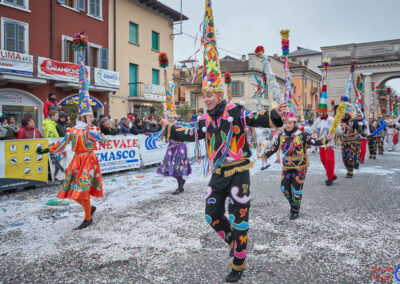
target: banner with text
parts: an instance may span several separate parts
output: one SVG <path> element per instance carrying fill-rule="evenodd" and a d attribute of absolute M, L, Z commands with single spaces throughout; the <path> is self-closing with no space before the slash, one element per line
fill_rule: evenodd
<path fill-rule="evenodd" d="M 74 63 L 66 62 L 60 62 L 49 59 L 48 58 L 38 57 L 38 77 L 43 78 L 61 81 L 73 82 L 74 83 L 79 83 L 79 65 Z M 88 82 L 90 85 L 90 67 L 86 66 Z"/>
<path fill-rule="evenodd" d="M 5 50 L 0 50 L 0 73 L 7 73 L 23 75 L 29 76 L 33 76 L 33 56 Z"/>
<path fill-rule="evenodd" d="M 121 73 L 108 70 L 98 68 L 94 68 L 94 81 L 95 85 L 108 87 L 119 88 L 120 86 L 120 74 Z"/>

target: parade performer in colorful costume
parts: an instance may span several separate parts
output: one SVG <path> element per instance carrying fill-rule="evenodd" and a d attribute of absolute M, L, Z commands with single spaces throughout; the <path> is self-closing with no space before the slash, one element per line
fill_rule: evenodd
<path fill-rule="evenodd" d="M 178 141 L 198 141 L 205 138 L 206 152 L 205 171 L 213 173 L 207 190 L 205 214 L 205 219 L 232 250 L 234 258 L 231 264 L 232 268 L 226 279 L 227 282 L 235 282 L 239 280 L 246 267 L 247 242 L 248 238 L 247 233 L 249 225 L 250 191 L 250 178 L 249 169 L 252 165 L 250 159 L 251 151 L 246 138 L 245 130 L 246 126 L 270 128 L 283 125 L 281 117 L 286 109 L 286 104 L 280 105 L 270 112 L 265 111 L 257 112 L 248 111 L 241 105 L 226 102 L 223 98 L 224 89 L 223 88 L 215 37 L 211 0 L 206 0 L 206 8 L 202 42 L 204 46 L 203 80 L 202 89 L 204 96 L 204 102 L 208 110 L 200 119 L 195 128 L 169 126 L 165 117 L 161 121 L 165 137 Z M 225 201 L 228 197 L 229 219 L 225 215 Z"/>
<path fill-rule="evenodd" d="M 303 191 L 304 182 L 309 164 L 307 152 L 307 146 L 321 146 L 325 145 L 333 138 L 333 134 L 329 134 L 323 138 L 312 138 L 310 133 L 301 132 L 296 126 L 297 120 L 296 116 L 290 113 L 285 116 L 284 125 L 284 131 L 279 136 L 277 140 L 271 148 L 263 155 L 266 160 L 276 152 L 281 150 L 282 156 L 282 161 L 283 165 L 282 169 L 281 190 L 288 201 L 290 206 L 290 220 L 294 220 L 299 217 L 299 213 Z"/>
<path fill-rule="evenodd" d="M 376 138 L 377 140 L 378 154 L 383 155 L 384 155 L 384 142 L 386 134 L 387 129 L 386 126 L 377 134 Z M 380 117 L 377 123 L 377 128 L 384 126 Z"/>
<path fill-rule="evenodd" d="M 375 136 L 369 135 L 368 137 L 369 155 L 369 159 L 376 159 L 377 149 L 377 137 Z M 376 123 L 372 115 L 370 118 L 369 125 L 369 130 L 370 134 L 374 133 L 377 128 Z"/>
<path fill-rule="evenodd" d="M 387 138 L 386 138 L 388 145 L 388 151 L 391 152 L 395 150 L 395 137 L 397 136 L 397 132 L 396 127 L 398 127 L 398 125 L 393 119 L 389 119 L 388 121 L 387 130 Z"/>
<path fill-rule="evenodd" d="M 360 136 L 367 137 L 362 129 L 362 128 L 357 122 L 353 120 L 350 113 L 345 113 L 342 119 L 342 126 L 341 124 L 342 130 L 341 143 L 342 157 L 344 164 L 347 169 L 347 173 L 346 178 L 352 178 L 354 173 L 354 168 L 358 168 L 356 154 L 357 156 L 357 150 L 360 146 L 361 140 Z"/>
<path fill-rule="evenodd" d="M 167 139 L 168 147 L 162 163 L 158 169 L 156 173 L 166 176 L 170 176 L 175 178 L 178 183 L 178 187 L 173 194 L 174 195 L 184 192 L 184 187 L 185 181 L 182 176 L 187 176 L 191 174 L 191 167 L 188 159 L 187 150 L 185 143 L 176 141 L 171 139 Z M 175 124 L 177 115 L 173 98 L 168 79 L 166 68 L 168 65 L 168 58 L 166 53 L 161 53 L 159 56 L 160 67 L 164 69 L 164 83 L 166 95 L 167 109 L 167 113 L 168 121 L 171 125 Z"/>
<path fill-rule="evenodd" d="M 90 196 L 103 197 L 102 177 L 99 163 L 97 157 L 94 153 L 96 142 L 106 143 L 103 136 L 99 137 L 99 129 L 92 127 L 93 115 L 90 103 L 89 88 L 86 69 L 84 64 L 83 51 L 87 44 L 87 37 L 81 33 L 74 36 L 74 47 L 78 52 L 80 70 L 79 77 L 79 93 L 78 116 L 77 124 L 67 131 L 66 135 L 62 141 L 47 149 L 38 148 L 37 153 L 59 153 L 63 151 L 69 142 L 72 144 L 72 150 L 75 154 L 65 173 L 65 179 L 61 187 L 57 197 L 62 199 L 69 198 L 73 199 L 83 207 L 85 212 L 85 216 L 84 221 L 75 229 L 82 229 L 87 227 L 92 224 L 92 217 L 97 207 L 91 205 L 90 200 Z"/>
<path fill-rule="evenodd" d="M 290 206 L 290 220 L 294 220 L 298 218 L 300 208 L 304 182 L 309 164 L 307 152 L 307 146 L 321 146 L 326 144 L 328 140 L 332 139 L 333 135 L 329 134 L 326 138 L 316 139 L 312 138 L 311 134 L 302 132 L 296 127 L 297 121 L 295 106 L 292 99 L 291 79 L 288 61 L 289 47 L 289 31 L 281 30 L 282 40 L 282 48 L 285 59 L 285 100 L 288 104 L 289 108 L 289 112 L 285 115 L 284 124 L 284 130 L 270 149 L 262 157 L 267 160 L 271 156 L 278 151 L 282 153 L 282 158 L 283 168 L 282 166 L 281 190 L 288 201 Z"/>
<path fill-rule="evenodd" d="M 320 95 L 319 106 L 317 110 L 320 116 L 316 119 L 311 128 L 312 132 L 319 138 L 323 138 L 330 134 L 330 130 L 332 126 L 334 119 L 333 117 L 328 116 L 327 95 L 327 87 L 326 82 L 327 78 L 327 74 L 330 64 L 330 58 L 326 57 L 322 62 L 325 69 L 325 74 L 323 79 L 323 83 Z M 327 145 L 319 147 L 320 159 L 325 169 L 327 178 L 325 182 L 326 186 L 330 186 L 334 183 L 332 182 L 337 179 L 335 172 L 335 156 L 333 146 L 333 140 Z"/>

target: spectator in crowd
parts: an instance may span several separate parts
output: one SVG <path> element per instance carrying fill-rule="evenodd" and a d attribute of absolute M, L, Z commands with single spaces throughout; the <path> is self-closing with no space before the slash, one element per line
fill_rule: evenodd
<path fill-rule="evenodd" d="M 134 123 L 131 129 L 131 133 L 133 133 L 135 135 L 142 134 L 146 134 L 144 133 L 149 132 L 149 130 L 143 122 L 144 121 L 140 118 L 136 118 Z"/>
<path fill-rule="evenodd" d="M 22 120 L 22 128 L 18 131 L 17 135 L 17 139 L 28 139 L 43 138 L 43 137 L 40 131 L 36 128 L 35 129 L 35 124 L 33 118 L 31 117 L 24 117 Z"/>
<path fill-rule="evenodd" d="M 195 112 L 193 112 L 191 119 L 192 122 L 196 122 L 197 120 L 197 114 L 196 116 Z"/>
<path fill-rule="evenodd" d="M 129 126 L 130 122 L 128 118 L 122 118 L 120 122 L 120 133 L 122 134 L 126 134 L 124 135 L 131 133 L 130 128 Z"/>
<path fill-rule="evenodd" d="M 116 128 L 112 128 L 109 122 L 109 121 L 108 117 L 104 116 L 100 121 L 100 128 L 101 132 L 105 135 L 117 135 L 119 132 L 120 131 Z"/>
<path fill-rule="evenodd" d="M 57 126 L 56 127 L 59 137 L 63 137 L 67 134 L 66 133 L 68 127 L 67 126 L 67 121 L 66 123 L 67 118 L 67 114 L 63 112 L 60 112 L 59 114 L 59 118 L 57 122 Z"/>
<path fill-rule="evenodd" d="M 69 128 L 71 127 L 71 118 L 68 116 L 67 115 L 66 122 L 66 127 Z"/>
<path fill-rule="evenodd" d="M 19 129 L 19 125 L 16 123 L 14 115 L 9 115 L 8 118 L 8 122 L 10 127 L 14 130 L 15 130 L 15 134 L 17 133 Z"/>
<path fill-rule="evenodd" d="M 158 123 L 158 122 L 155 117 L 154 114 L 149 114 L 147 122 L 148 130 L 151 133 L 157 132 L 161 130 L 161 126 Z"/>
<path fill-rule="evenodd" d="M 60 137 L 57 131 L 57 122 L 59 118 L 59 114 L 58 111 L 52 110 L 50 111 L 49 112 L 49 118 L 45 119 L 42 123 L 42 124 L 44 128 L 44 136 L 45 138 L 49 138 Z"/>
<path fill-rule="evenodd" d="M 48 100 L 44 103 L 43 112 L 45 118 L 47 118 L 49 117 L 49 113 L 52 109 L 53 110 L 58 112 L 60 109 L 60 107 L 57 101 L 56 102 L 56 97 L 55 93 L 49 93 L 48 98 Z"/>
<path fill-rule="evenodd" d="M 0 119 L 1 126 L 0 126 L 2 129 L 0 135 L 0 139 L 10 140 L 11 139 L 16 139 L 17 130 L 16 130 L 8 124 L 8 119 L 6 116 L 2 116 Z"/>

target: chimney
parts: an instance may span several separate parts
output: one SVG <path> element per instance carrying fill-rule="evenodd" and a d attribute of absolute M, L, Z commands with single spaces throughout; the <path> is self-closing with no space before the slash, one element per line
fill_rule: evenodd
<path fill-rule="evenodd" d="M 278 59 L 278 54 L 274 54 L 273 57 L 276 59 Z"/>
<path fill-rule="evenodd" d="M 242 61 L 245 61 L 246 59 L 246 55 L 242 55 Z"/>

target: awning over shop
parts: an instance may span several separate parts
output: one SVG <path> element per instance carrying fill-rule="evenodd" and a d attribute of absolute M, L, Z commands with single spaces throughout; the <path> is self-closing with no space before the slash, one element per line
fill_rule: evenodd
<path fill-rule="evenodd" d="M 8 83 L 16 83 L 25 84 L 29 87 L 34 87 L 34 86 L 47 83 L 47 80 L 43 79 L 36 78 L 23 76 L 14 75 L 6 74 L 0 74 L 0 85 L 5 85 Z"/>
<path fill-rule="evenodd" d="M 79 85 L 78 83 L 66 82 L 59 82 L 61 83 L 57 83 L 53 86 L 60 88 L 61 88 L 66 91 L 68 90 L 79 89 Z M 120 89 L 110 87 L 96 86 L 90 85 L 89 89 L 89 93 L 90 91 L 103 92 L 107 93 L 110 92 L 116 92 Z"/>

